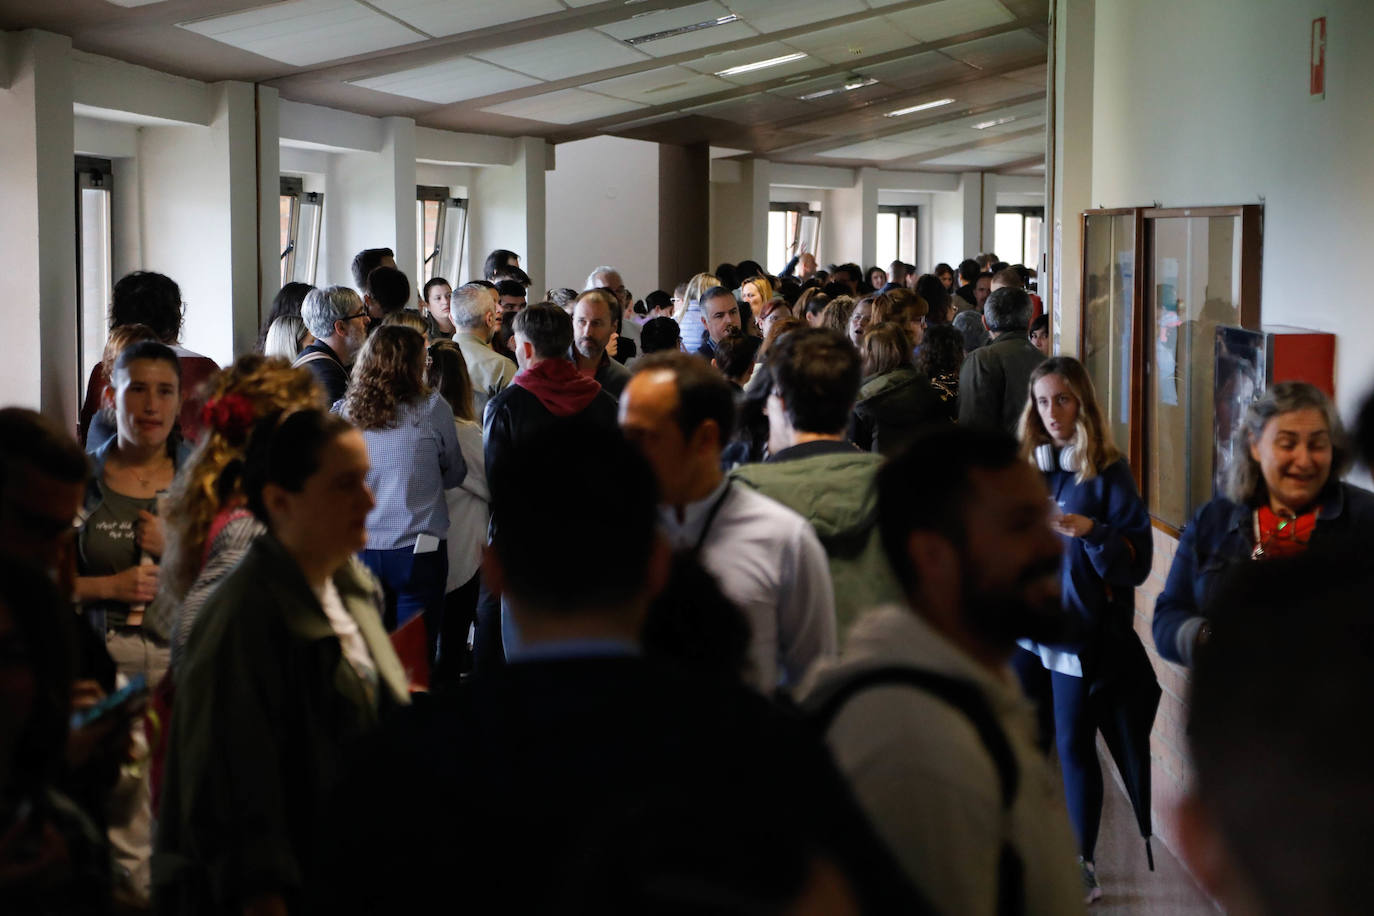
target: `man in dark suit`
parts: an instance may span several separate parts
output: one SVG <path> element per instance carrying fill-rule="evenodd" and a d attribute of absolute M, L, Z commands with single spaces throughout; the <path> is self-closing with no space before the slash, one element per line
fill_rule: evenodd
<path fill-rule="evenodd" d="M 666 542 L 657 532 L 657 484 L 648 463 L 617 433 L 581 423 L 549 431 L 507 455 L 490 476 L 493 508 L 501 518 L 483 568 L 489 583 L 503 593 L 523 635 L 507 664 L 395 718 L 363 749 L 338 795 L 337 824 L 321 825 L 331 842 L 320 911 L 412 912 L 456 894 L 483 912 L 629 912 L 736 911 L 740 900 L 758 900 L 764 912 L 804 900 L 829 912 L 925 911 L 868 828 L 815 734 L 743 685 L 670 670 L 640 656 L 639 634 L 648 603 L 666 582 L 670 560 Z M 614 479 L 621 501 L 615 514 L 604 511 L 589 483 Z"/>

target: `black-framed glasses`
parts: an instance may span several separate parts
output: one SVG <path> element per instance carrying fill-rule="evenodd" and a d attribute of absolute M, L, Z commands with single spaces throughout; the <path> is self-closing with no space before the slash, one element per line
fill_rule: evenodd
<path fill-rule="evenodd" d="M 357 313 L 345 317 L 339 320 L 350 321 L 359 318 L 365 318 L 370 315 L 365 307 Z"/>

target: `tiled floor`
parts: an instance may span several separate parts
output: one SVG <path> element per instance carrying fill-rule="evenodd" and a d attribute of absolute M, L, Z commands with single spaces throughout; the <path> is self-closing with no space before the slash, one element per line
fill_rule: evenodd
<path fill-rule="evenodd" d="M 1105 785 L 1103 819 L 1096 854 L 1096 867 L 1105 896 L 1089 910 L 1093 916 L 1216 916 L 1220 912 L 1196 885 L 1190 875 L 1157 837 L 1151 842 L 1155 863 L 1155 872 L 1149 872 L 1144 847 L 1128 800 L 1115 779 L 1115 773 L 1109 757 L 1102 760 Z"/>

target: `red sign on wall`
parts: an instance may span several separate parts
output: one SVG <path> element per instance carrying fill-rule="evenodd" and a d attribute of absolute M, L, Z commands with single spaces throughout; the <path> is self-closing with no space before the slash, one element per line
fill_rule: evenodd
<path fill-rule="evenodd" d="M 1310 97 L 1325 98 L 1325 60 L 1326 38 L 1326 18 L 1322 17 L 1312 20 L 1310 70 Z"/>

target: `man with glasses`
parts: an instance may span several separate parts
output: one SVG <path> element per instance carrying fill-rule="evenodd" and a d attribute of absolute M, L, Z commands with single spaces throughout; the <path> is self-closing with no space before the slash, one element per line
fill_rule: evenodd
<path fill-rule="evenodd" d="M 302 320 L 315 339 L 311 345 L 303 349 L 292 366 L 308 368 L 326 392 L 329 404 L 333 404 L 344 397 L 349 377 L 348 368 L 367 337 L 368 312 L 362 300 L 354 290 L 339 285 L 309 291 L 302 305 Z"/>

